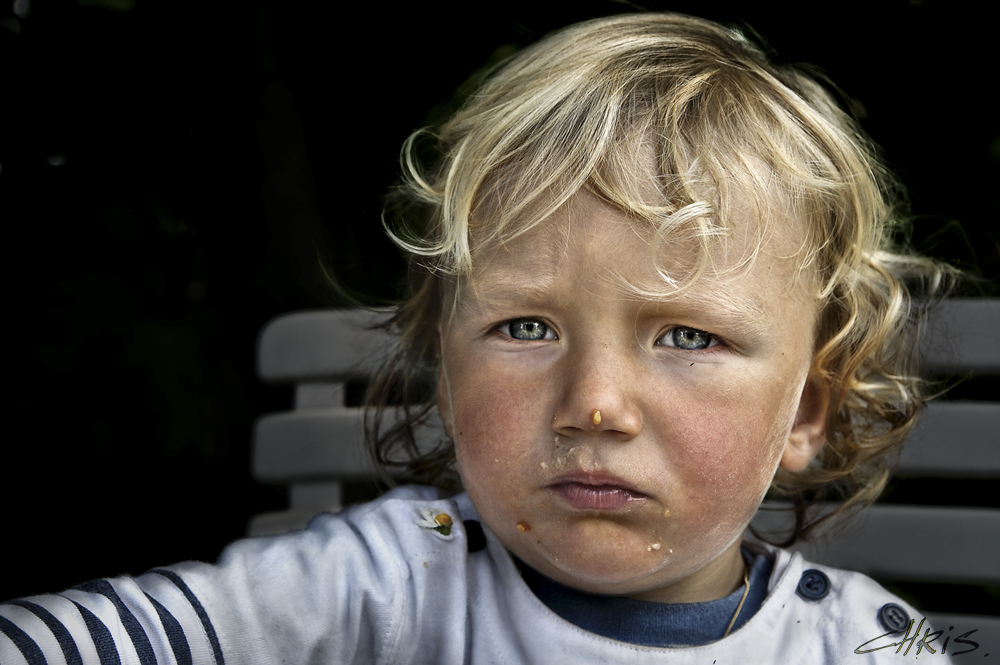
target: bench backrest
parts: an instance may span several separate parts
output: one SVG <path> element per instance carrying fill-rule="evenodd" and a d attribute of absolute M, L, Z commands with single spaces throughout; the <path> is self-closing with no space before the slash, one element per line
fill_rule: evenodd
<path fill-rule="evenodd" d="M 362 446 L 361 408 L 344 406 L 345 384 L 371 376 L 392 339 L 383 331 L 370 328 L 389 315 L 353 310 L 319 310 L 287 314 L 270 321 L 261 332 L 258 347 L 258 373 L 263 382 L 295 385 L 294 410 L 262 416 L 254 429 L 253 474 L 259 482 L 290 486 L 290 509 L 255 517 L 248 528 L 251 536 L 301 529 L 315 513 L 341 508 L 343 483 L 375 475 Z M 810 560 L 864 572 L 876 578 L 959 584 L 1000 585 L 1000 510 L 988 507 L 943 507 L 923 505 L 877 504 L 838 536 L 799 547 Z M 906 446 L 896 473 L 898 477 L 1000 479 L 1000 403 L 993 401 L 938 401 L 930 404 Z M 927 372 L 937 376 L 1000 375 L 1000 299 L 952 299 L 935 310 L 925 342 Z M 765 503 L 752 523 L 765 531 L 779 528 L 787 516 Z M 439 421 L 417 438 L 443 436 Z M 1000 631 L 1000 619 L 992 627 Z"/>

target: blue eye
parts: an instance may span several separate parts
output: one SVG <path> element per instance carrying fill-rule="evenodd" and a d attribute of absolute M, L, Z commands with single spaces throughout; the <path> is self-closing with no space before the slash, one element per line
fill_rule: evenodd
<path fill-rule="evenodd" d="M 515 339 L 526 341 L 551 340 L 556 338 L 552 330 L 545 324 L 539 321 L 530 319 L 522 319 L 502 325 L 499 330 L 509 329 L 508 335 Z"/>
<path fill-rule="evenodd" d="M 685 350 L 693 350 L 691 351 L 703 350 L 712 346 L 715 341 L 714 336 L 709 333 L 699 330 L 687 327 L 675 327 L 659 339 L 664 342 L 666 346 L 670 346 Z"/>

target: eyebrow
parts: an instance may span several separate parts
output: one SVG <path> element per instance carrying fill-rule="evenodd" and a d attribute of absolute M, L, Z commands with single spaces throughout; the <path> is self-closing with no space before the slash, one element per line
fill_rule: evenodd
<path fill-rule="evenodd" d="M 540 305 L 551 302 L 554 296 L 555 272 L 545 268 L 541 273 L 532 274 L 530 279 L 523 278 L 515 274 L 506 273 L 499 279 L 493 278 L 486 282 L 479 282 L 473 279 L 463 286 L 464 295 L 460 298 L 461 306 L 471 308 L 476 311 L 487 309 L 523 306 L 527 303 L 536 303 Z"/>
<path fill-rule="evenodd" d="M 759 339 L 767 333 L 767 314 L 761 301 L 752 295 L 746 300 L 732 297 L 720 290 L 708 296 L 693 296 L 685 294 L 677 298 L 653 301 L 670 307 L 670 316 L 682 319 L 693 319 L 706 322 L 708 331 L 726 335 L 717 328 L 731 329 L 736 328 L 744 335 L 752 339 Z"/>
<path fill-rule="evenodd" d="M 677 297 L 660 300 L 652 300 L 654 302 L 672 305 L 682 311 L 692 309 L 697 302 L 702 302 L 706 300 L 712 303 L 711 313 L 716 313 L 723 318 L 744 321 L 751 321 L 760 322 L 765 318 L 766 312 L 762 302 L 755 296 L 751 294 L 749 298 L 744 299 L 734 298 L 721 288 L 712 290 L 710 295 L 692 295 L 688 292 Z"/>
<path fill-rule="evenodd" d="M 738 325 L 749 332 L 763 334 L 766 311 L 760 299 L 752 295 L 746 299 L 732 297 L 726 290 L 724 285 L 710 289 L 710 293 L 693 294 L 689 291 L 677 296 L 658 298 L 646 298 L 623 291 L 623 296 L 656 306 L 670 307 L 672 317 L 707 319 L 725 325 Z M 556 281 L 555 271 L 545 268 L 527 279 L 506 270 L 498 279 L 494 278 L 485 283 L 473 281 L 464 288 L 472 289 L 462 299 L 462 304 L 476 311 L 551 304 L 555 296 L 553 287 Z M 707 308 L 702 305 L 706 302 L 710 303 Z"/>

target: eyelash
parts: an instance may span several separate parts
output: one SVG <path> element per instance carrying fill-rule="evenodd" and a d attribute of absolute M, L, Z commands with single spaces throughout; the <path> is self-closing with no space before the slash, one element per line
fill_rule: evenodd
<path fill-rule="evenodd" d="M 728 346 L 721 338 L 709 332 L 686 326 L 675 326 L 657 337 L 655 345 L 669 348 L 673 348 L 690 353 L 715 353 Z M 522 317 L 504 321 L 490 328 L 491 333 L 500 335 L 515 342 L 523 343 L 537 341 L 554 341 L 559 339 L 552 326 L 542 320 L 528 317 Z M 659 342 L 679 330 L 683 330 L 709 337 L 709 346 L 698 349 L 686 349 L 679 346 L 667 344 L 663 344 Z M 545 327 L 546 335 L 550 333 L 554 336 L 553 340 L 548 339 L 544 336 L 538 340 L 524 340 L 513 336 L 510 327 L 516 324 L 525 322 L 535 323 Z M 503 328 L 507 328 L 505 333 Z"/>
<path fill-rule="evenodd" d="M 692 353 L 700 353 L 702 354 L 715 353 L 724 349 L 727 345 L 723 339 L 709 332 L 687 326 L 675 326 L 665 332 L 656 339 L 656 345 L 668 348 L 675 348 L 681 351 Z M 659 342 L 679 330 L 685 330 L 709 337 L 709 346 L 699 349 L 686 349 L 682 347 L 674 345 L 662 344 Z"/>
<path fill-rule="evenodd" d="M 535 341 L 554 341 L 559 339 L 553 327 L 541 319 L 528 317 L 519 317 L 519 318 L 507 320 L 497 324 L 490 329 L 491 333 L 500 335 L 508 339 L 518 343 L 529 343 Z M 550 333 L 554 336 L 554 340 L 549 340 L 544 337 L 539 340 L 525 340 L 514 337 L 508 327 L 521 322 L 528 322 L 540 324 L 546 328 L 546 333 Z M 504 327 L 508 328 L 507 332 L 502 331 Z"/>

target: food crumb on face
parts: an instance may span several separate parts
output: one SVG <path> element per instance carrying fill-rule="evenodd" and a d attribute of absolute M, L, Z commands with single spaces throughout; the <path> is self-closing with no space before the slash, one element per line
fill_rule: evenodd
<path fill-rule="evenodd" d="M 540 462 L 540 467 L 543 469 L 547 469 L 548 467 L 547 463 L 543 461 L 544 462 Z"/>
<path fill-rule="evenodd" d="M 664 511 L 663 516 L 665 517 L 669 517 L 670 515 L 670 509 L 668 508 L 667 507 Z"/>
<path fill-rule="evenodd" d="M 653 543 L 653 544 L 649 546 L 648 551 L 656 551 L 660 550 L 662 544 L 658 543 Z"/>
<path fill-rule="evenodd" d="M 527 523 L 522 521 L 517 523 L 517 527 L 518 531 L 522 532 L 526 532 L 531 530 L 531 526 Z"/>
<path fill-rule="evenodd" d="M 600 411 L 594 408 L 592 415 L 592 421 L 595 426 L 600 425 L 602 419 Z"/>

